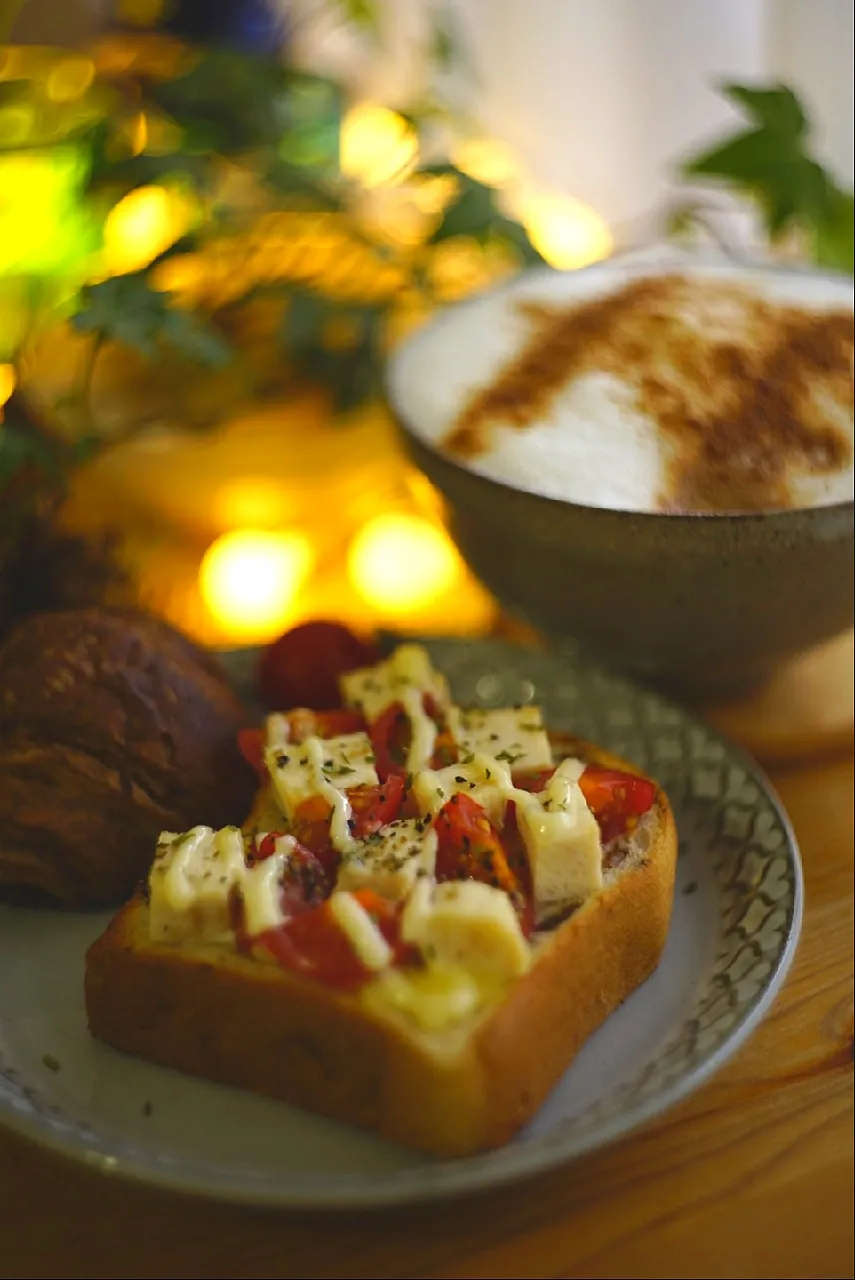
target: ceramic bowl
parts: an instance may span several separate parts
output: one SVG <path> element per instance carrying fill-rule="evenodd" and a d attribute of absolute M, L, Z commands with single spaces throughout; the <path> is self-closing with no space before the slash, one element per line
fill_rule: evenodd
<path fill-rule="evenodd" d="M 761 683 L 784 660 L 849 628 L 853 622 L 853 502 L 748 514 L 673 514 L 594 508 L 519 489 L 477 473 L 421 439 L 397 388 L 393 357 L 388 382 L 390 404 L 409 455 L 444 497 L 449 530 L 465 561 L 507 610 L 556 640 L 576 639 L 590 654 L 645 681 L 691 697 L 731 696 Z"/>

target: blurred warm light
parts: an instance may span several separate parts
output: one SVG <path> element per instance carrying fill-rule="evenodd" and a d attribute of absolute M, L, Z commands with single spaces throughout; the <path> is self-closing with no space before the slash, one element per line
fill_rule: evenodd
<path fill-rule="evenodd" d="M 429 266 L 429 274 L 435 296 L 442 302 L 453 302 L 487 286 L 493 278 L 490 261 L 485 255 L 484 249 L 474 237 L 461 236 L 450 238 L 440 243 L 433 252 Z"/>
<path fill-rule="evenodd" d="M 348 554 L 348 573 L 359 595 L 382 613 L 404 615 L 416 612 L 448 591 L 463 569 L 455 548 L 443 531 L 418 515 L 389 513 L 371 519 L 354 538 Z"/>
<path fill-rule="evenodd" d="M 238 530 L 223 535 L 213 543 L 204 556 L 200 571 L 200 587 L 205 604 L 226 637 L 230 640 L 259 643 L 273 638 L 288 626 L 292 617 L 296 596 L 310 569 L 313 557 L 309 541 L 301 534 L 258 530 Z"/>
<path fill-rule="evenodd" d="M 82 96 L 93 83 L 95 73 L 94 62 L 89 57 L 75 56 L 62 59 L 49 72 L 45 80 L 44 89 L 46 95 L 52 102 L 63 103 L 72 101 Z"/>
<path fill-rule="evenodd" d="M 135 189 L 122 198 L 109 213 L 104 224 L 104 248 L 103 267 L 109 274 L 120 274 L 140 270 L 177 240 L 187 229 L 192 219 L 192 205 L 187 197 L 176 191 L 157 186 L 148 186 Z"/>
<path fill-rule="evenodd" d="M 498 187 L 505 186 L 517 175 L 518 167 L 513 151 L 505 144 L 497 139 L 485 138 L 472 138 L 459 143 L 454 150 L 452 158 L 459 169 L 474 179 L 488 185 Z"/>
<path fill-rule="evenodd" d="M 227 529 L 244 529 L 248 528 L 265 529 L 281 527 L 287 517 L 288 505 L 287 495 L 282 485 L 262 477 L 248 477 L 225 485 L 216 495 L 215 506 L 219 522 Z"/>
<path fill-rule="evenodd" d="M 607 223 L 597 211 L 580 200 L 556 193 L 544 193 L 530 199 L 525 210 L 524 222 L 533 245 L 550 265 L 562 269 L 578 268 L 607 257 L 613 249 L 613 238 Z"/>
<path fill-rule="evenodd" d="M 80 201 L 80 189 L 86 170 L 86 160 L 76 145 L 64 144 L 54 148 L 37 151 L 0 153 L 0 275 L 26 273 L 52 274 L 82 263 L 91 248 L 92 230 L 88 216 Z"/>
<path fill-rule="evenodd" d="M 14 104 L 0 110 L 0 147 L 13 147 L 21 145 L 30 138 L 34 130 L 36 122 L 36 116 L 33 107 L 27 104 Z"/>
<path fill-rule="evenodd" d="M 3 412 L 3 407 L 8 400 L 14 390 L 16 383 L 16 376 L 14 368 L 11 364 L 0 364 L 0 420 L 2 420 Z"/>
<path fill-rule="evenodd" d="M 375 187 L 404 176 L 417 160 L 418 140 L 414 129 L 401 115 L 385 107 L 367 102 L 350 109 L 342 122 L 340 160 L 342 172 L 369 187 Z"/>

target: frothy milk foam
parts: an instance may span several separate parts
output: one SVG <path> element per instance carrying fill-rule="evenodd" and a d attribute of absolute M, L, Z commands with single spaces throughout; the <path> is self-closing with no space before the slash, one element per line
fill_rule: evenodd
<path fill-rule="evenodd" d="M 670 446 L 656 421 L 638 409 L 629 382 L 614 371 L 584 371 L 556 389 L 536 418 L 521 430 L 494 417 L 484 449 L 460 460 L 472 469 L 517 488 L 588 505 L 627 510 L 656 510 L 666 484 Z M 409 428 L 427 444 L 443 449 L 461 415 L 479 391 L 489 386 L 532 340 L 531 306 L 562 309 L 613 294 L 640 276 L 664 275 L 663 267 L 634 269 L 616 262 L 574 273 L 562 273 L 546 269 L 530 271 L 497 292 L 460 305 L 416 335 L 393 361 L 390 379 L 391 402 Z M 853 310 L 853 283 L 814 275 L 720 266 L 679 266 L 674 270 L 697 285 L 701 299 L 706 282 L 733 284 L 772 304 L 816 313 Z M 790 486 L 794 506 L 822 505 L 853 499 L 852 449 L 847 463 L 831 472 L 794 474 Z M 847 405 L 827 405 L 832 424 L 853 439 L 852 398 Z M 696 324 L 701 342 L 718 323 L 726 339 L 728 316 L 713 311 L 705 318 L 702 303 Z M 822 402 L 822 388 L 812 389 L 816 403 Z"/>

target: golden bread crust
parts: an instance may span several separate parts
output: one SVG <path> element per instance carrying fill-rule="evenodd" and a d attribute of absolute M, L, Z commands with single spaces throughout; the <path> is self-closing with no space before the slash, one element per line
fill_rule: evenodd
<path fill-rule="evenodd" d="M 167 948 L 149 940 L 146 904 L 139 897 L 126 906 L 89 950 L 86 961 L 86 1005 L 92 1034 L 114 1047 L 182 1071 L 251 1090 L 344 1121 L 378 1131 L 387 1138 L 443 1156 L 460 1156 L 499 1146 L 532 1117 L 588 1037 L 649 975 L 658 963 L 668 933 L 678 840 L 668 799 L 659 790 L 645 850 L 630 857 L 618 873 L 609 876 L 603 889 L 560 925 L 539 952 L 531 969 L 468 1034 L 428 1035 L 366 1008 L 357 997 L 341 994 L 278 967 L 212 948 Z M 556 752 L 637 773 L 637 769 L 578 739 L 551 734 Z"/>

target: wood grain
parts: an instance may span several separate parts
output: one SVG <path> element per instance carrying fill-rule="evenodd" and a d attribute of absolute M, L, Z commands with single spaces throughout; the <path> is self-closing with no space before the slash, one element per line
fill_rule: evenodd
<path fill-rule="evenodd" d="M 847 1277 L 853 1274 L 853 810 L 852 758 L 776 772 L 773 778 L 793 820 L 803 853 L 807 904 L 802 939 L 791 975 L 770 1015 L 743 1049 L 711 1083 L 678 1108 L 613 1148 L 519 1186 L 445 1205 L 370 1214 L 302 1215 L 222 1207 L 114 1182 L 48 1155 L 7 1134 L 0 1137 L 0 1277 L 440 1277 Z"/>

